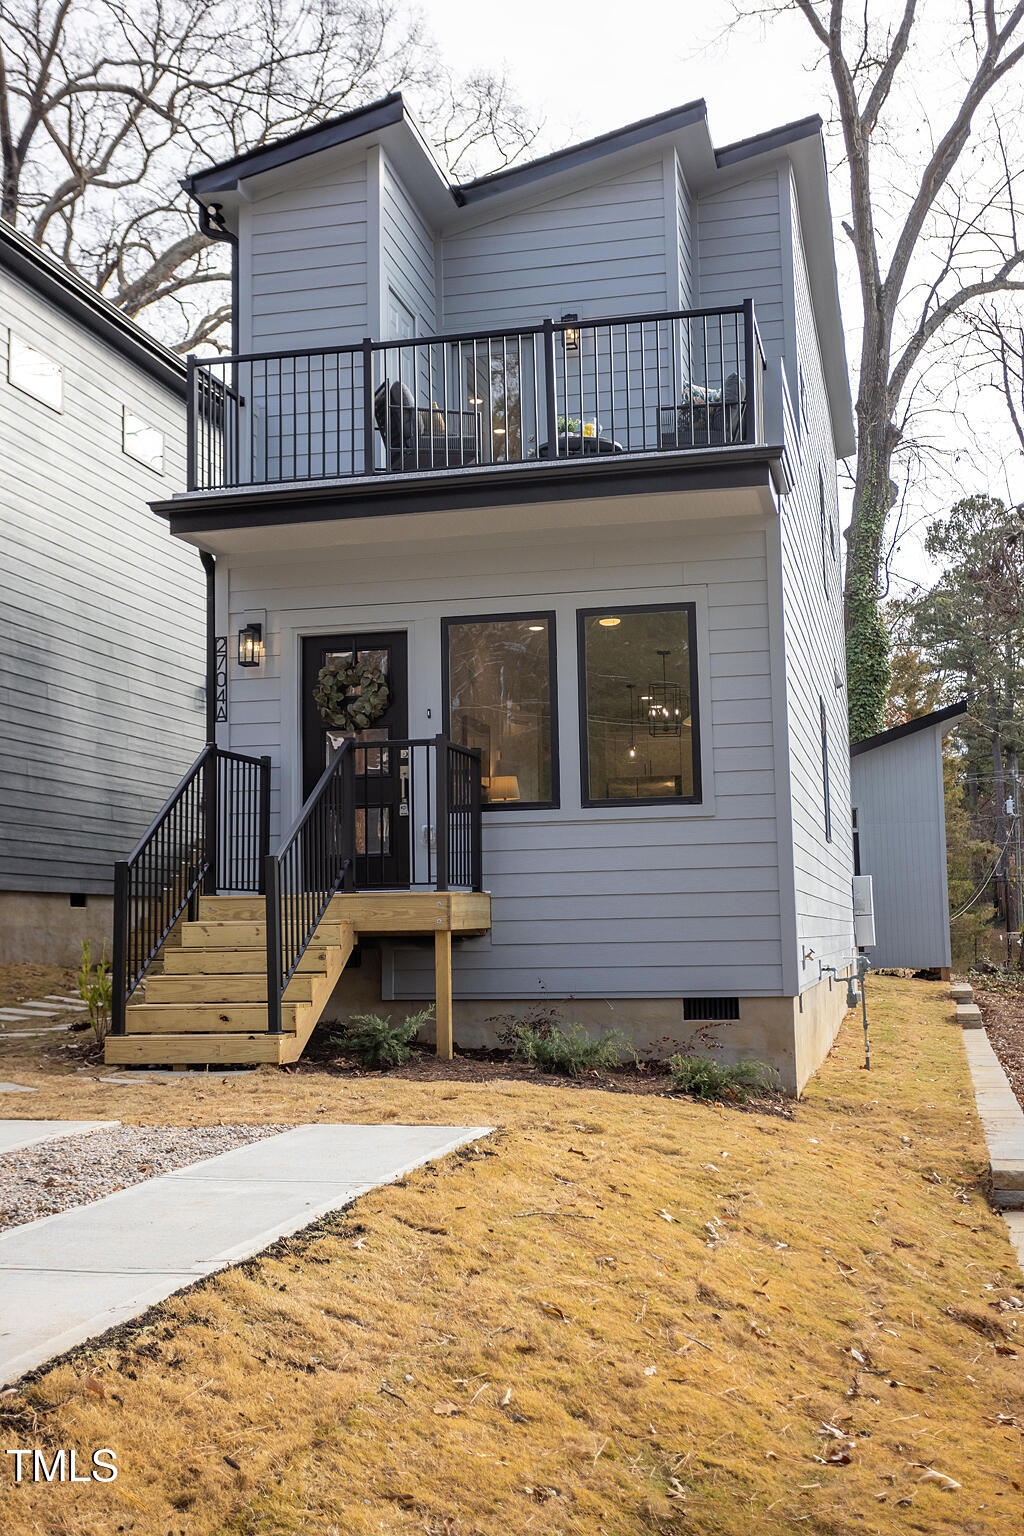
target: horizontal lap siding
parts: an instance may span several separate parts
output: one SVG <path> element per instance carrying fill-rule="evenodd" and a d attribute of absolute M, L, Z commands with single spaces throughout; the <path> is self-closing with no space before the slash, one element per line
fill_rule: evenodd
<path fill-rule="evenodd" d="M 297 703 L 292 668 L 296 633 L 404 625 L 410 630 L 410 732 L 427 736 L 444 727 L 440 715 L 440 618 L 457 614 L 555 609 L 559 678 L 562 809 L 545 814 L 484 813 L 484 883 L 494 896 L 494 929 L 485 939 L 460 941 L 456 964 L 457 989 L 462 996 L 503 998 L 561 995 L 677 996 L 685 992 L 760 995 L 780 992 L 782 979 L 764 533 L 724 532 L 698 525 L 684 535 L 637 529 L 629 542 L 595 540 L 584 546 L 554 534 L 492 551 L 410 545 L 279 561 L 231 560 L 231 633 L 252 609 L 267 609 L 267 665 L 251 679 L 231 664 L 231 746 L 272 755 L 275 835 L 282 813 L 281 750 L 295 758 Z M 575 613 L 618 592 L 624 604 L 684 593 L 707 593 L 709 696 L 702 698 L 701 719 L 713 759 L 714 816 L 696 816 L 659 809 L 580 809 Z M 396 952 L 396 995 L 409 998 L 432 996 L 432 958 L 420 945 L 401 945 Z"/>
<path fill-rule="evenodd" d="M 873 876 L 876 946 L 869 953 L 875 966 L 921 968 L 951 965 L 948 893 L 944 837 L 936 833 L 945 823 L 941 728 L 926 729 L 854 757 L 851 761 L 852 799 L 857 811 L 861 872 Z"/>
<path fill-rule="evenodd" d="M 794 188 L 792 192 L 796 347 L 804 378 L 807 425 L 798 402 L 787 428 L 787 440 L 799 444 L 794 491 L 783 501 L 782 526 L 783 585 L 797 928 L 799 950 L 813 949 L 814 958 L 801 967 L 801 985 L 817 984 L 820 964 L 845 967 L 852 954 L 852 841 L 850 819 L 848 729 L 845 687 L 836 688 L 836 673 L 845 678 L 837 487 L 829 410 L 803 255 Z M 827 719 L 832 842 L 825 841 L 819 697 L 824 701 Z M 827 535 L 823 569 L 818 467 L 824 475 Z"/>
<path fill-rule="evenodd" d="M 243 350 L 268 351 L 336 346 L 360 341 L 368 332 L 367 235 L 367 167 L 364 159 L 346 167 L 312 177 L 243 206 L 240 225 L 241 341 Z"/>
<path fill-rule="evenodd" d="M 446 238 L 443 244 L 444 324 L 447 330 L 472 330 L 504 325 L 532 324 L 547 316 L 557 317 L 575 305 L 585 317 L 664 310 L 666 306 L 666 217 L 676 217 L 665 209 L 663 163 L 660 157 L 607 180 L 481 223 Z"/>
<path fill-rule="evenodd" d="M 768 356 L 781 354 L 784 342 L 783 266 L 779 186 L 775 173 L 700 198 L 695 205 L 698 228 L 698 259 L 701 305 L 707 307 L 726 306 L 752 298 L 761 338 Z"/>
<path fill-rule="evenodd" d="M 382 160 L 381 256 L 384 296 L 389 285 L 415 317 L 417 334 L 430 335 L 438 330 L 434 236 L 385 156 Z"/>
<path fill-rule="evenodd" d="M 197 553 L 175 542 L 147 504 L 184 486 L 185 411 L 183 402 L 6 274 L 0 273 L 0 530 L 0 785 L 0 889 L 98 892 L 110 889 L 112 861 L 126 854 L 204 742 L 204 580 Z M 64 367 L 64 413 L 57 414 L 7 381 L 10 330 Z M 165 473 L 159 474 L 122 453 L 124 406 L 164 434 Z"/>

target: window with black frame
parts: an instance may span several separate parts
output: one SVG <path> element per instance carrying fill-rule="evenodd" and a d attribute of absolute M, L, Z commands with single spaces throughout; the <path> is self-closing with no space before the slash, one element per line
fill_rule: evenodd
<path fill-rule="evenodd" d="M 482 803 L 493 808 L 529 808 L 557 806 L 558 798 L 554 615 L 544 613 L 528 615 L 492 615 L 443 620 L 442 628 L 446 712 L 451 739 L 457 744 L 481 750 Z"/>
<path fill-rule="evenodd" d="M 578 614 L 583 804 L 593 805 L 642 801 L 695 803 L 701 800 L 697 667 L 694 604 L 589 610 Z"/>

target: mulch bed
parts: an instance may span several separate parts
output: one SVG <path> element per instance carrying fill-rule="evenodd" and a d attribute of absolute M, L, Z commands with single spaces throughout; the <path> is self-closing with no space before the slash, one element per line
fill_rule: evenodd
<path fill-rule="evenodd" d="M 1020 1104 L 1024 1109 L 1024 976 L 1009 972 L 1005 977 L 970 976 L 977 1003 L 981 1009 L 987 1035 Z"/>
<path fill-rule="evenodd" d="M 438 1060 L 431 1045 L 413 1044 L 413 1057 L 404 1066 L 385 1072 L 366 1070 L 354 1057 L 339 1052 L 327 1035 L 318 1033 L 313 1036 L 301 1060 L 283 1070 L 297 1074 L 323 1074 L 358 1079 L 383 1077 L 425 1082 L 446 1082 L 456 1085 L 509 1081 L 562 1089 L 601 1090 L 621 1094 L 686 1097 L 673 1094 L 667 1066 L 659 1062 L 627 1064 L 615 1070 L 592 1070 L 575 1079 L 547 1072 L 513 1058 L 508 1051 L 497 1049 L 457 1049 L 453 1061 Z M 795 1108 L 794 1101 L 780 1092 L 753 1096 L 745 1105 L 733 1100 L 722 1100 L 732 1107 L 793 1118 Z"/>

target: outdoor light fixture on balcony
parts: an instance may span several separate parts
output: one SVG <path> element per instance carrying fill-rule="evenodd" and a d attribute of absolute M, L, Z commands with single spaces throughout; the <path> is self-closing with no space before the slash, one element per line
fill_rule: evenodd
<path fill-rule="evenodd" d="M 649 734 L 653 736 L 680 736 L 682 721 L 681 705 L 682 701 L 680 684 L 667 680 L 667 657 L 671 651 L 659 649 L 657 653 L 662 659 L 663 676 L 661 680 L 652 682 L 649 686 L 648 716 L 649 722 Z"/>
<path fill-rule="evenodd" d="M 578 351 L 580 343 L 580 330 L 577 322 L 579 318 L 578 313 L 568 313 L 561 316 L 562 324 L 567 327 L 564 331 L 564 343 L 566 351 Z"/>
<path fill-rule="evenodd" d="M 263 655 L 262 625 L 258 623 L 250 623 L 238 631 L 238 662 L 240 666 L 250 668 L 259 666 Z"/>

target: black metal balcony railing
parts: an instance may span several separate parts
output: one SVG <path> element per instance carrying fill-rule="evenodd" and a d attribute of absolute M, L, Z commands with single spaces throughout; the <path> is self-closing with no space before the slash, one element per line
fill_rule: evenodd
<path fill-rule="evenodd" d="M 189 359 L 189 490 L 210 490 L 389 473 L 419 473 L 539 460 L 719 447 L 762 442 L 764 359 L 751 300 L 737 306 L 576 322 L 552 321 L 514 330 L 355 344 L 328 349 L 240 355 L 208 360 Z"/>

